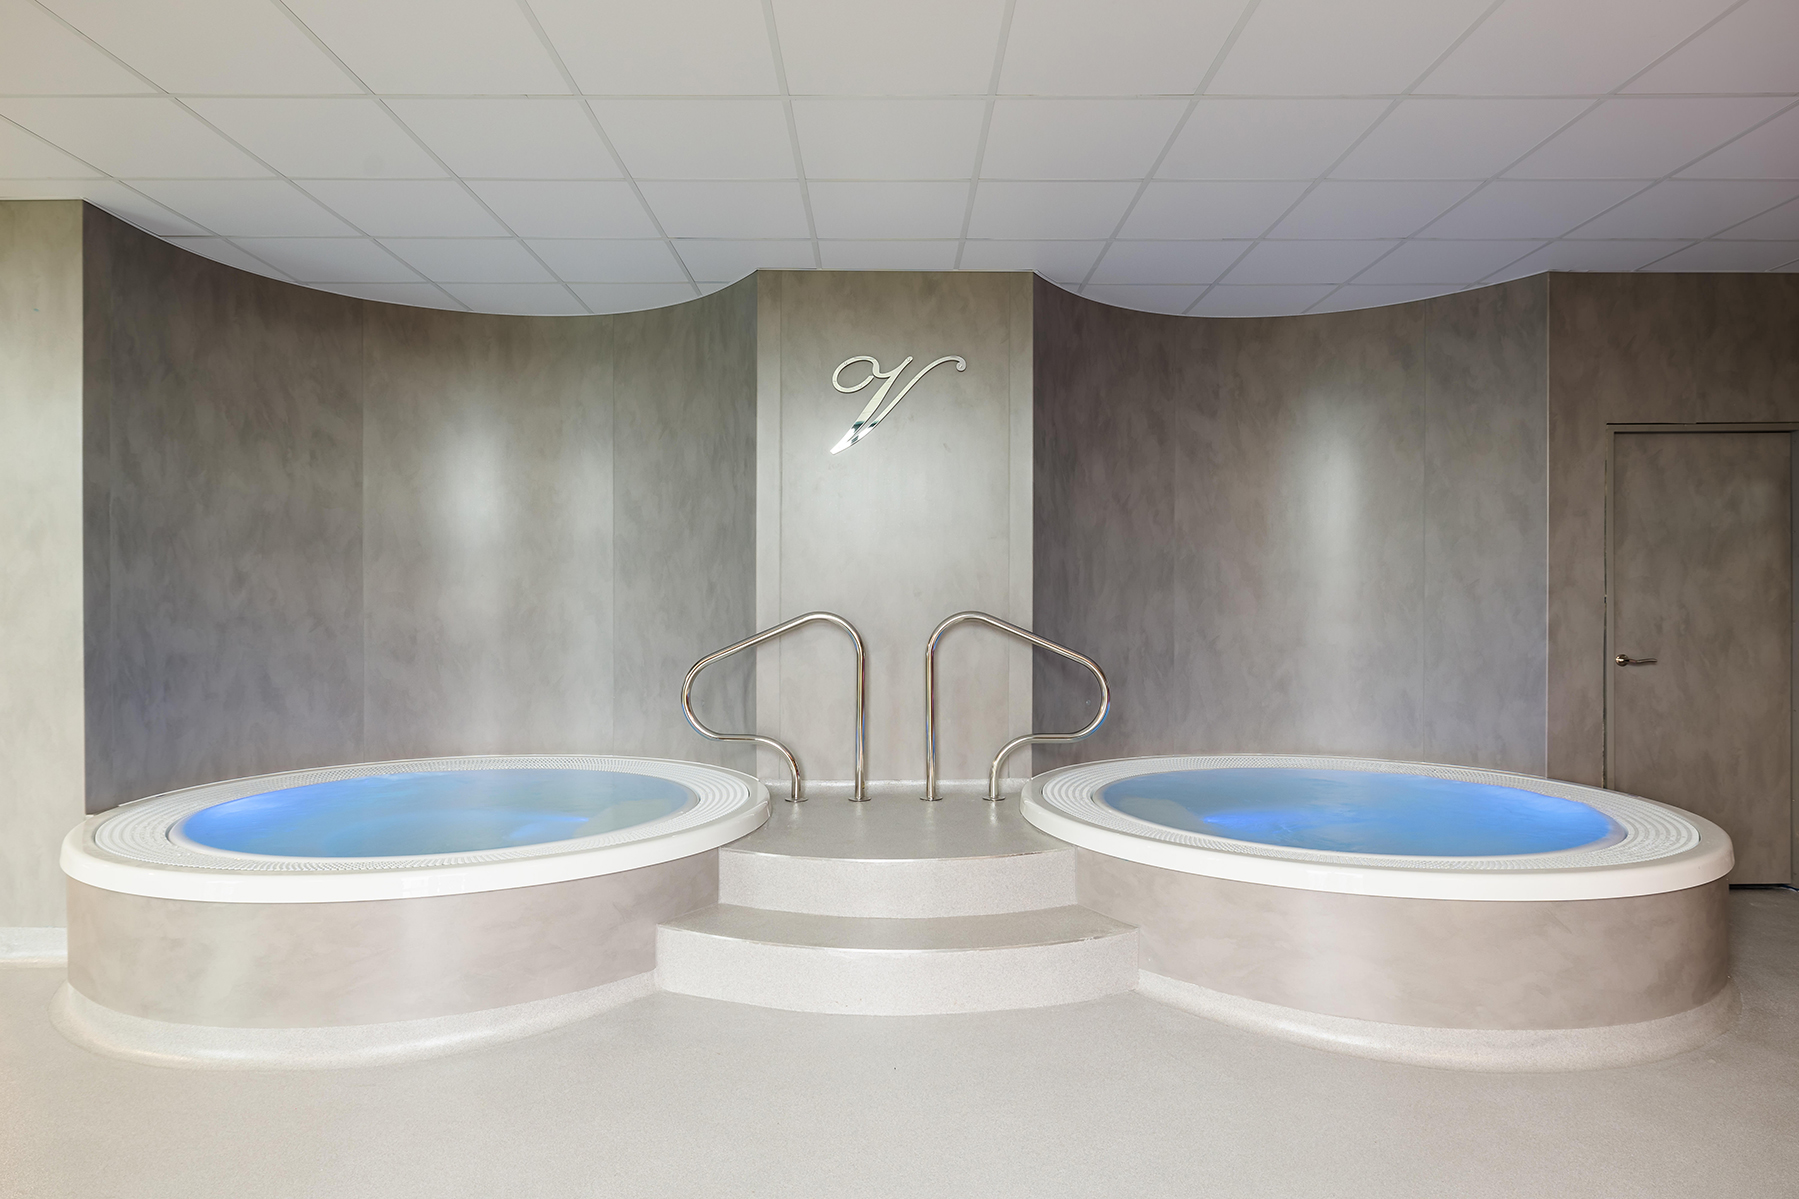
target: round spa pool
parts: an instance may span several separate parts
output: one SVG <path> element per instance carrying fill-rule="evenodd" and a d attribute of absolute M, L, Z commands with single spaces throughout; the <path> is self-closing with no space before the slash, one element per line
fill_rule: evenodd
<path fill-rule="evenodd" d="M 697 763 L 640 758 L 570 755 L 442 758 L 329 767 L 220 782 L 140 800 L 85 820 L 66 837 L 60 862 L 69 881 L 69 978 L 51 1007 L 56 1026 L 72 1041 L 104 1053 L 164 1065 L 305 1068 L 409 1059 L 531 1035 L 652 992 L 659 924 L 718 901 L 717 849 L 763 824 L 770 810 L 766 787 L 750 775 Z"/>
<path fill-rule="evenodd" d="M 1037 777 L 1026 788 L 1023 811 L 1030 823 L 1073 844 L 1136 862 L 1195 874 L 1296 888 L 1412 898 L 1511 900 L 1593 899 L 1672 891 L 1709 882 L 1728 872 L 1733 861 L 1729 839 L 1710 821 L 1632 795 L 1537 777 L 1435 764 L 1273 755 L 1215 755 L 1117 760 L 1070 767 Z"/>
<path fill-rule="evenodd" d="M 487 891 L 617 873 L 714 849 L 758 827 L 768 815 L 767 793 L 758 781 L 733 771 L 689 762 L 592 756 L 511 756 L 449 758 L 349 765 L 234 780 L 153 796 L 89 819 L 66 839 L 61 863 L 71 879 L 110 890 L 155 897 L 222 902 L 324 902 Z"/>
<path fill-rule="evenodd" d="M 1116 760 L 1074 766 L 1035 777 L 1025 788 L 1022 813 L 1032 825 L 1077 847 L 1077 901 L 1138 929 L 1139 992 L 1225 1023 L 1314 1046 L 1395 1061 L 1477 1070 L 1555 1070 L 1617 1066 L 1665 1058 L 1701 1045 L 1728 1026 L 1737 1008 L 1729 977 L 1726 876 L 1734 860 L 1724 831 L 1699 816 L 1634 796 L 1542 778 L 1445 765 L 1301 756 L 1215 755 Z"/>

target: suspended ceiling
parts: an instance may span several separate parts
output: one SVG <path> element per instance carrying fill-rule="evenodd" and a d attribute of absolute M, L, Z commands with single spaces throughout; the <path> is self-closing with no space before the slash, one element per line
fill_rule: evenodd
<path fill-rule="evenodd" d="M 1766 271 L 1799 269 L 1799 0 L 894 0 L 886 5 L 833 0 L 135 0 L 0 0 L 0 198 L 83 198 L 177 244 L 246 270 L 362 297 L 484 312 L 576 313 L 641 309 L 692 299 L 761 268 L 1035 270 L 1067 288 L 1128 308 L 1200 315 L 1268 315 L 1377 306 L 1548 270 Z"/>

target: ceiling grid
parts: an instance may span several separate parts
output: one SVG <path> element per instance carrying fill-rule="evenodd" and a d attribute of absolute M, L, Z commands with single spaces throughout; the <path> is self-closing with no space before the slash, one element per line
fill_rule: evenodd
<path fill-rule="evenodd" d="M 903 10 L 825 0 L 379 0 L 186 0 L 180 7 L 90 0 L 0 0 L 0 198 L 84 198 L 170 241 L 247 271 L 366 298 L 486 312 L 581 313 L 651 308 L 708 293 L 760 268 L 1029 270 L 1109 304 L 1191 315 L 1269 315 L 1375 306 L 1551 270 L 1799 270 L 1799 6 L 1788 0 L 1156 0 L 917 0 Z"/>

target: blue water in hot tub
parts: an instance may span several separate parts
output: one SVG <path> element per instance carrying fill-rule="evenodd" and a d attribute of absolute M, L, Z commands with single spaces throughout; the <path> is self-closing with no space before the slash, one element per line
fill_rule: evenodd
<path fill-rule="evenodd" d="M 1104 786 L 1099 800 L 1127 815 L 1170 828 L 1267 845 L 1368 854 L 1449 857 L 1503 856 L 1552 852 L 1621 839 L 1623 831 L 1608 817 L 1586 804 L 1516 788 L 1412 774 L 1305 768 L 1254 767 L 1175 771 L 1135 776 Z"/>
<path fill-rule="evenodd" d="M 283 789 L 224 802 L 191 815 L 179 831 L 200 846 L 253 854 L 305 857 L 368 857 L 443 854 L 531 845 L 616 831 L 672 814 L 690 802 L 688 789 L 668 779 L 622 772 L 549 769 L 490 769 L 373 775 Z"/>

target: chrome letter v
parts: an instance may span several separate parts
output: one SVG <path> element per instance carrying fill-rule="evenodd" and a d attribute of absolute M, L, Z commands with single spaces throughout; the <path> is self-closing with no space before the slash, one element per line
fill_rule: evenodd
<path fill-rule="evenodd" d="M 883 380 L 873 397 L 830 453 L 836 454 L 856 443 L 873 430 L 923 377 L 936 367 L 949 362 L 955 363 L 958 372 L 966 371 L 966 361 L 958 356 L 941 357 L 925 366 L 890 399 L 885 399 L 898 376 L 914 359 L 909 355 L 890 371 L 882 371 L 879 362 L 871 356 L 862 355 L 848 358 L 833 371 L 832 382 L 835 389 L 842 394 L 853 394 L 863 390 L 876 379 Z M 869 376 L 854 386 L 845 386 L 841 381 L 841 373 L 845 368 L 858 363 L 867 363 L 870 370 Z"/>

